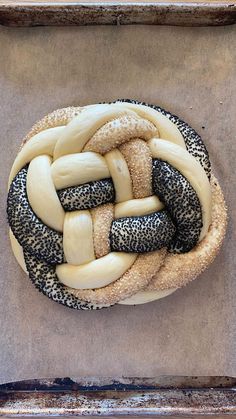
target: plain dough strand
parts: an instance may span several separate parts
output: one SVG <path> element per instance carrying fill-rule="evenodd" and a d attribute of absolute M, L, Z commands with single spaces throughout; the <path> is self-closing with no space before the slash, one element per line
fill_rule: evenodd
<path fill-rule="evenodd" d="M 63 284 L 76 289 L 94 289 L 104 287 L 120 278 L 132 265 L 137 257 L 136 253 L 130 254 L 119 252 L 112 252 L 107 255 L 84 265 L 76 266 L 68 264 L 57 265 L 56 270 L 58 278 Z"/>
<path fill-rule="evenodd" d="M 61 189 L 73 186 L 77 186 L 85 183 L 110 177 L 110 173 L 107 166 L 105 159 L 100 155 L 96 153 L 92 152 L 87 152 L 83 153 L 77 153 L 64 156 L 60 158 L 53 162 L 51 166 L 52 176 L 56 190 Z"/>
<path fill-rule="evenodd" d="M 146 198 L 129 200 L 125 202 L 119 203 L 115 205 L 115 218 L 127 217 L 134 216 L 141 216 L 150 214 L 160 210 L 164 208 L 164 204 L 159 200 L 157 196 L 152 196 Z"/>
<path fill-rule="evenodd" d="M 52 157 L 54 149 L 56 143 L 61 133 L 65 127 L 63 126 L 59 126 L 57 127 L 49 128 L 42 131 L 37 134 L 29 139 L 23 146 L 16 158 L 14 162 L 10 173 L 9 180 L 9 186 L 13 179 L 20 170 L 28 163 L 34 158 L 42 154 L 46 154 Z"/>
<path fill-rule="evenodd" d="M 67 212 L 65 218 L 64 224 L 63 239 L 63 248 L 65 256 L 67 263 L 74 265 L 81 265 L 89 262 L 95 259 L 94 249 L 93 242 L 93 227 L 92 218 L 88 210 L 81 211 L 77 211 Z"/>
<path fill-rule="evenodd" d="M 126 162 L 122 154 L 118 149 L 114 149 L 106 154 L 105 157 L 114 185 L 116 196 L 115 195 L 116 202 L 123 202 L 129 200 L 133 198 L 132 183 L 128 167 Z"/>

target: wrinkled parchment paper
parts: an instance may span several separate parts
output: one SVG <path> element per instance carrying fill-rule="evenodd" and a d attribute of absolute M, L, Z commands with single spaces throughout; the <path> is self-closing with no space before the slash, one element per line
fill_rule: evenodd
<path fill-rule="evenodd" d="M 236 292 L 235 275 L 235 226 L 236 222 L 235 163 L 236 150 L 235 131 L 236 109 L 236 27 L 196 28 L 142 26 L 122 27 L 80 27 L 62 28 L 0 29 L 0 64 L 1 216 L 1 272 L 0 313 L 1 327 L 0 360 L 0 382 L 32 378 L 98 376 L 116 377 L 127 376 L 140 376 L 151 377 L 164 374 L 179 375 L 236 375 L 235 352 L 235 296 Z M 159 104 L 182 117 L 202 134 L 209 150 L 215 171 L 223 186 L 229 210 L 229 222 L 227 236 L 218 258 L 199 279 L 165 299 L 142 306 L 132 307 L 118 306 L 97 312 L 77 312 L 54 303 L 39 293 L 31 284 L 14 259 L 10 247 L 5 213 L 7 177 L 22 138 L 35 121 L 54 109 L 70 105 L 87 104 L 127 97 Z"/>

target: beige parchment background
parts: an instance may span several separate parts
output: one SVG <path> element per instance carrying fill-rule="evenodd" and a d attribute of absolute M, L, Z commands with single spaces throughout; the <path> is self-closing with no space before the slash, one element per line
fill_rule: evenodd
<path fill-rule="evenodd" d="M 236 143 L 235 139 L 236 103 L 236 27 L 201 28 L 159 27 L 105 27 L 10 29 L 0 27 L 0 119 L 1 163 L 0 306 L 1 339 L 0 346 L 0 382 L 42 377 L 87 376 L 141 376 L 150 377 L 163 374 L 182 375 L 236 375 L 235 352 L 236 331 L 235 300 L 236 293 L 235 276 L 235 234 L 236 216 L 235 169 Z M 85 104 L 125 97 L 133 98 L 159 104 L 182 117 L 202 134 L 209 150 L 214 167 L 224 189 L 230 216 L 227 236 L 223 247 L 216 261 L 199 279 L 165 299 L 146 305 L 135 307 L 118 306 L 97 312 L 76 312 L 52 302 L 35 289 L 15 261 L 9 246 L 5 209 L 7 177 L 22 138 L 34 122 L 52 110 L 69 105 Z"/>

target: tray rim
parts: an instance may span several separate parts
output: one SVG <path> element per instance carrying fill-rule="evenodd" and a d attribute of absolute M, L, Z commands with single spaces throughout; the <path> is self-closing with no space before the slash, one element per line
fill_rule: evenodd
<path fill-rule="evenodd" d="M 162 25 L 195 26 L 215 26 L 232 24 L 236 23 L 236 1 L 232 0 L 197 2 L 199 1 L 187 2 L 182 1 L 130 2 L 119 1 L 107 2 L 82 2 L 70 1 L 52 2 L 46 1 L 42 3 L 35 1 L 26 2 L 18 1 L 0 0 L 0 24 L 8 26 L 56 26 L 79 25 L 114 25 L 139 24 Z"/>
<path fill-rule="evenodd" d="M 79 417 L 85 416 L 94 417 L 100 416 L 107 417 L 142 417 L 146 416 L 155 417 L 162 417 L 167 416 L 195 418 L 202 416 L 208 416 L 221 418 L 230 416 L 236 418 L 236 378 L 230 377 L 182 377 L 165 376 L 153 378 L 135 378 L 109 379 L 94 377 L 93 379 L 84 377 L 79 379 L 73 380 L 69 378 L 57 379 L 31 380 L 0 385 L 0 416 L 8 418 L 15 417 L 68 417 L 72 416 Z"/>

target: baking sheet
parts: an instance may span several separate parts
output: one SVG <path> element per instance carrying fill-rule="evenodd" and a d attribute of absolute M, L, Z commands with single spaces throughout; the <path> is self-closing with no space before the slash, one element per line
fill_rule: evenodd
<path fill-rule="evenodd" d="M 104 376 L 108 377 L 174 375 L 236 375 L 235 352 L 236 329 L 235 314 L 235 245 L 236 203 L 235 184 L 236 56 L 236 27 L 201 28 L 159 27 L 141 26 L 121 27 L 90 27 L 15 29 L 0 28 L 0 79 L 1 203 L 0 308 L 1 330 L 0 357 L 0 382 L 43 377 L 55 377 Z M 203 135 L 216 172 L 224 189 L 230 216 L 227 236 L 218 258 L 199 279 L 165 299 L 142 306 L 131 307 L 120 306 L 96 312 L 77 312 L 52 302 L 35 289 L 15 261 L 10 249 L 5 212 L 7 178 L 22 138 L 36 120 L 54 109 L 65 106 L 108 101 L 123 97 L 134 98 L 158 104 L 182 117 Z"/>

